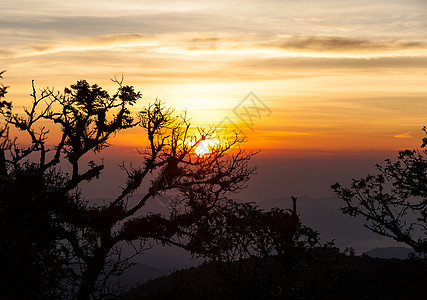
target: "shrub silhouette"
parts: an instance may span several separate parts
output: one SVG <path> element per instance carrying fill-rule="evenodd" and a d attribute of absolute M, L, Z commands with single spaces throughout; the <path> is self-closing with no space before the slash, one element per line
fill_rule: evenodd
<path fill-rule="evenodd" d="M 302 258 L 307 250 L 319 244 L 318 233 L 303 225 L 295 211 L 291 212 L 283 209 L 275 208 L 269 211 L 265 211 L 250 203 L 238 203 L 230 202 L 227 210 L 221 209 L 209 215 L 209 219 L 201 220 L 204 224 L 197 227 L 200 231 L 196 239 L 189 245 L 194 254 L 203 258 L 209 263 L 214 265 L 216 273 L 222 278 L 226 288 L 235 299 L 269 299 L 274 296 L 289 292 L 296 285 L 289 283 L 297 277 L 295 273 L 296 261 Z"/>

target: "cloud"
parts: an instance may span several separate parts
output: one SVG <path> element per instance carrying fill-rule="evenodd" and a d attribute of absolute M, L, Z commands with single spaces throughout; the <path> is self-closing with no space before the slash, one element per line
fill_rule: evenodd
<path fill-rule="evenodd" d="M 110 47 L 118 46 L 127 47 L 139 46 L 147 45 L 151 42 L 157 39 L 157 35 L 131 34 L 115 34 L 111 35 L 108 35 L 96 37 L 82 38 L 78 39 L 60 40 L 44 43 L 43 42 L 31 43 L 29 51 L 24 51 L 24 56 L 30 56 L 34 54 L 38 55 L 43 54 L 48 54 L 62 52 L 77 51 L 88 50 L 86 51 L 107 50 L 114 50 Z"/>
<path fill-rule="evenodd" d="M 90 43 L 99 44 L 104 44 L 119 43 L 132 41 L 145 40 L 151 40 L 155 39 L 156 35 L 141 34 L 137 34 L 133 33 L 134 34 L 114 34 L 97 37 L 95 37 L 88 39 L 89 44 Z"/>
<path fill-rule="evenodd" d="M 22 47 L 17 55 L 26 57 L 34 55 L 39 56 L 45 54 L 49 54 L 65 52 L 79 52 L 86 51 L 86 55 L 99 51 L 105 51 L 113 53 L 117 56 L 120 52 L 124 53 L 128 56 L 132 52 L 134 56 L 143 57 L 162 57 L 176 60 L 178 55 L 182 58 L 192 54 L 192 50 L 200 53 L 218 50 L 223 51 L 233 50 L 231 48 L 236 45 L 236 40 L 239 40 L 240 35 L 223 34 L 222 36 L 210 33 L 202 32 L 194 32 L 187 33 L 183 33 L 145 34 L 128 33 L 124 34 L 113 34 L 101 36 L 73 38 L 63 38 L 54 40 L 47 42 L 33 42 L 26 47 Z"/>
<path fill-rule="evenodd" d="M 9 17 L 0 21 L 0 28 L 6 28 L 21 31 L 29 31 L 42 38 L 54 35 L 79 36 L 89 36 L 119 34 L 133 32 L 141 34 L 154 34 L 205 31 L 217 32 L 225 30 L 223 24 L 228 24 L 226 30 L 246 31 L 242 22 L 234 22 L 236 16 L 230 15 L 222 15 L 220 16 L 210 12 L 178 12 L 152 13 L 145 11 L 140 12 L 127 15 L 107 16 L 98 14 L 93 16 L 78 15 L 76 16 L 66 16 L 44 15 L 42 17 L 37 15 L 18 15 L 13 18 Z"/>
<path fill-rule="evenodd" d="M 14 54 L 14 52 L 9 50 L 3 49 L 0 48 L 0 56 L 6 56 L 4 57 L 9 56 L 10 56 Z"/>
<path fill-rule="evenodd" d="M 372 68 L 396 66 L 404 68 L 425 66 L 427 54 L 427 41 L 417 40 L 406 40 L 400 39 L 386 40 L 356 39 L 338 36 L 331 37 L 313 36 L 292 36 L 281 38 L 266 34 L 248 35 L 240 33 L 182 32 L 173 32 L 169 33 L 149 34 L 128 33 L 76 38 L 64 38 L 47 42 L 38 42 L 30 44 L 29 51 L 24 49 L 25 56 L 35 54 L 35 55 L 74 51 L 92 51 L 103 50 L 117 53 L 120 51 L 146 57 L 152 56 L 176 59 L 184 59 L 196 54 L 201 57 L 205 54 L 209 55 L 206 60 L 224 61 L 228 57 L 234 57 L 232 61 L 255 66 L 260 63 L 273 69 L 292 66 L 313 68 L 314 66 L 328 68 Z"/>
<path fill-rule="evenodd" d="M 398 134 L 393 136 L 394 138 L 403 139 L 408 139 L 413 138 L 410 134 L 410 132 L 406 132 L 404 133 Z"/>
<path fill-rule="evenodd" d="M 420 49 L 427 50 L 427 42 L 423 41 L 411 41 L 400 39 L 361 39 L 338 36 L 311 36 L 292 36 L 261 43 L 260 46 L 278 48 L 295 51 L 333 52 L 357 52 L 361 51 L 365 52 L 392 51 L 407 50 Z"/>

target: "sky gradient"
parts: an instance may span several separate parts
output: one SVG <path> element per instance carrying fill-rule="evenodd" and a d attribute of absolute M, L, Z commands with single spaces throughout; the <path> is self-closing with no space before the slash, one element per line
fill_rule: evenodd
<path fill-rule="evenodd" d="M 143 93 L 143 101 L 135 107 L 135 112 L 158 97 L 178 111 L 187 109 L 195 126 L 234 124 L 244 132 L 248 140 L 244 147 L 263 150 L 252 160 L 259 168 L 244 190 L 236 197 L 244 201 L 269 202 L 290 207 L 290 194 L 299 197 L 299 208 L 303 221 L 317 230 L 326 238 L 335 238 L 338 246 L 352 246 L 364 250 L 391 242 L 371 234 L 358 223 L 339 212 L 341 202 L 333 197 L 330 185 L 338 181 L 344 184 L 375 170 L 373 166 L 388 157 L 395 157 L 397 149 L 419 147 L 424 134 L 421 129 L 427 122 L 427 0 L 281 0 L 245 1 L 241 0 L 195 1 L 145 1 L 137 0 L 115 1 L 55 1 L 3 0 L 0 12 L 0 70 L 7 70 L 1 83 L 10 86 L 6 100 L 12 100 L 15 110 L 30 105 L 31 79 L 39 88 L 52 87 L 59 91 L 83 78 L 114 93 L 117 86 L 109 79 L 124 74 L 126 84 L 132 85 Z M 85 195 L 89 198 L 107 198 L 119 191 L 119 163 L 140 159 L 135 150 L 144 140 L 141 130 L 132 128 L 115 138 L 113 146 L 102 153 L 106 167 L 100 182 L 91 186 Z M 240 118 L 247 108 L 253 120 Z"/>
<path fill-rule="evenodd" d="M 178 110 L 188 109 L 196 126 L 216 125 L 226 117 L 244 131 L 248 138 L 247 148 L 280 149 L 298 149 L 326 151 L 350 151 L 390 149 L 419 146 L 427 108 L 427 2 L 420 0 L 330 1 L 187 1 L 176 3 L 169 1 L 123 1 L 111 3 L 103 1 L 6 1 L 2 3 L 0 23 L 0 70 L 7 70 L 3 82 L 10 87 L 8 97 L 17 107 L 28 104 L 32 78 L 38 87 L 54 87 L 60 90 L 80 79 L 86 79 L 114 92 L 115 87 L 110 78 L 124 74 L 126 82 L 142 92 L 144 100 L 136 110 L 158 97 Z M 271 113 L 266 110 L 248 128 L 232 110 L 252 91 Z M 121 145 L 138 145 L 139 133 L 134 131 L 120 137 L 116 142 Z"/>

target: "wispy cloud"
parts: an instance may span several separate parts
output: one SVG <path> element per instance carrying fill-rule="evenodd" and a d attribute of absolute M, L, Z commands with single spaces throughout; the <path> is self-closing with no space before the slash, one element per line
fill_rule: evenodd
<path fill-rule="evenodd" d="M 393 136 L 394 138 L 403 139 L 408 139 L 413 138 L 410 133 L 411 132 L 406 132 L 404 133 L 398 134 Z"/>
<path fill-rule="evenodd" d="M 44 54 L 51 54 L 52 52 L 75 51 L 88 50 L 86 51 L 97 50 L 107 50 L 109 49 L 114 50 L 115 46 L 132 48 L 132 47 L 148 45 L 153 45 L 152 41 L 154 41 L 158 38 L 154 35 L 134 34 L 116 34 L 112 35 L 109 35 L 87 38 L 60 40 L 53 42 L 41 43 L 43 42 L 32 43 L 29 50 L 24 51 L 24 55 L 28 56 L 33 54 L 37 55 Z"/>
<path fill-rule="evenodd" d="M 32 42 L 25 47 L 22 43 L 20 51 L 15 53 L 25 56 L 48 54 L 67 51 L 93 51 L 102 50 L 115 52 L 120 51 L 146 56 L 155 53 L 167 56 L 179 55 L 183 57 L 197 55 L 202 56 L 206 54 L 211 60 L 213 55 L 218 57 L 216 59 L 222 60 L 232 57 L 239 61 L 248 58 L 255 61 L 270 59 L 262 63 L 272 63 L 280 67 L 282 58 L 296 58 L 294 62 L 298 63 L 298 58 L 323 58 L 327 65 L 333 66 L 343 63 L 339 61 L 328 60 L 328 58 L 337 59 L 361 59 L 360 61 L 354 60 L 348 60 L 346 65 L 356 64 L 364 66 L 368 59 L 390 57 L 389 61 L 397 58 L 396 62 L 405 57 L 427 57 L 427 41 L 419 40 L 389 39 L 357 39 L 340 36 L 295 36 L 281 37 L 265 35 L 249 35 L 237 33 L 183 32 L 181 33 L 147 34 L 130 33 L 124 34 L 113 34 L 89 37 L 71 38 L 62 38 L 47 42 Z M 387 64 L 388 60 L 370 60 L 369 65 L 376 66 L 382 64 Z"/>
<path fill-rule="evenodd" d="M 395 51 L 419 49 L 427 50 L 427 42 L 420 40 L 411 41 L 400 39 L 361 39 L 338 36 L 311 36 L 293 36 L 261 43 L 261 46 L 271 47 L 275 48 L 276 47 L 284 49 L 298 51 L 321 52 L 355 52 L 376 53 L 382 51 Z"/>

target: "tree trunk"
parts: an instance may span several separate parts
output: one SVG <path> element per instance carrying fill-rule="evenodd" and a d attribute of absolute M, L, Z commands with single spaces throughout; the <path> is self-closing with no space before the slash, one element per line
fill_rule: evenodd
<path fill-rule="evenodd" d="M 0 177 L 2 176 L 6 177 L 7 176 L 6 161 L 5 156 L 4 149 L 0 149 Z"/>
<path fill-rule="evenodd" d="M 82 275 L 82 279 L 81 281 L 76 300 L 89 300 L 94 292 L 95 292 L 96 286 L 95 286 L 98 278 L 104 266 L 104 262 L 108 253 L 109 252 L 101 251 L 96 254 L 92 259 L 88 261 L 87 266 L 85 270 Z"/>

